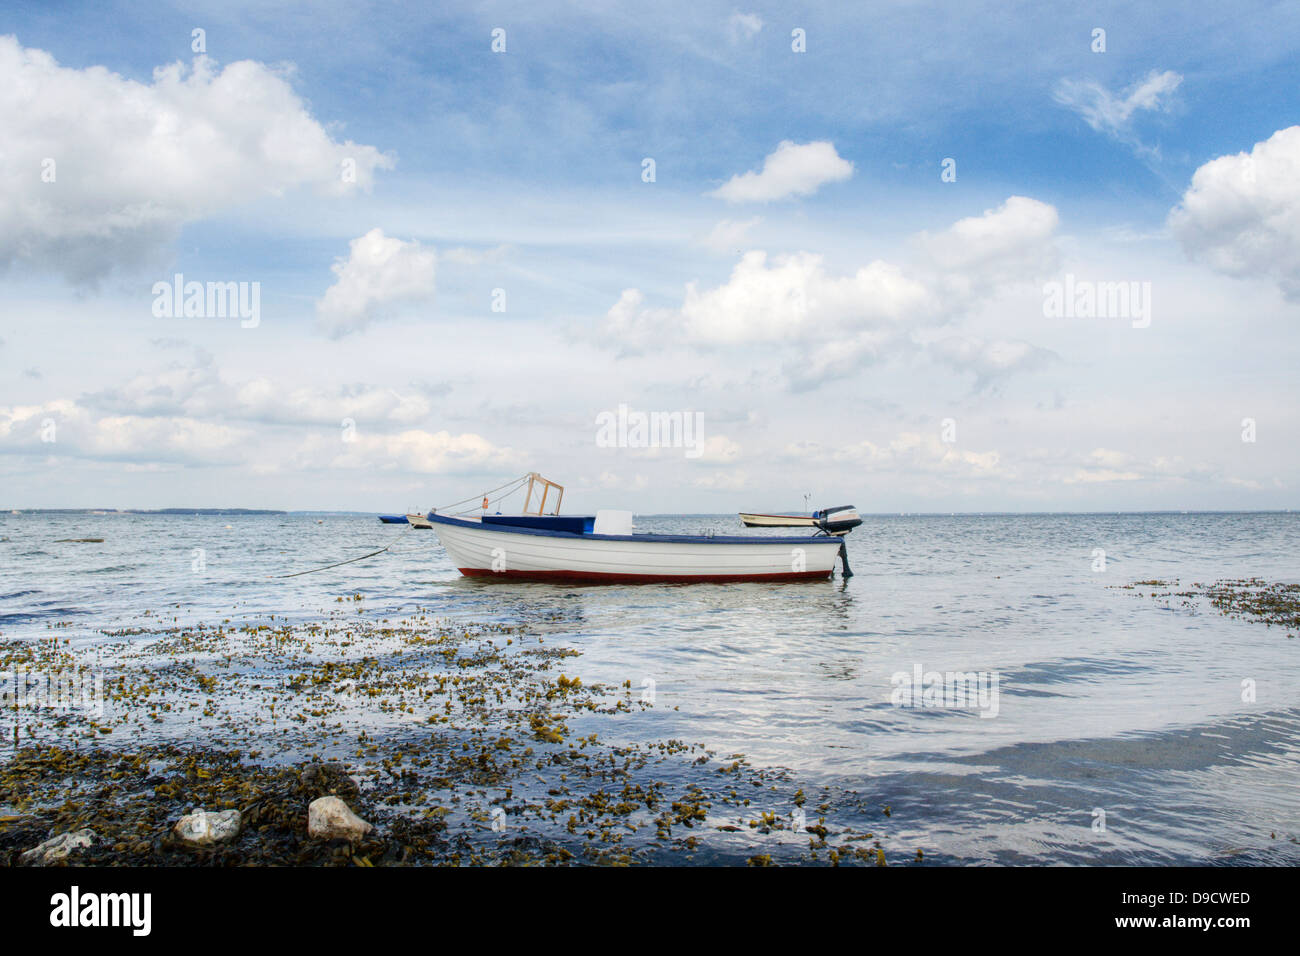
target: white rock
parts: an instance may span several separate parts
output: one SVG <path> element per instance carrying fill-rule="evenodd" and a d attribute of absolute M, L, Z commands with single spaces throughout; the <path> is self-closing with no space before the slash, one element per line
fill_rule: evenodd
<path fill-rule="evenodd" d="M 239 834 L 242 827 L 242 818 L 239 810 L 229 810 L 213 813 L 198 809 L 194 813 L 182 816 L 173 829 L 176 836 L 184 842 L 195 845 L 209 845 L 233 841 Z"/>
<path fill-rule="evenodd" d="M 45 865 L 66 860 L 70 853 L 74 850 L 91 846 L 95 841 L 95 833 L 89 829 L 83 829 L 78 831 L 61 834 L 22 854 L 19 861 L 26 864 Z"/>
<path fill-rule="evenodd" d="M 308 832 L 310 836 L 326 840 L 344 838 L 355 844 L 374 829 L 372 825 L 356 816 L 343 800 L 335 796 L 325 796 L 312 801 L 309 806 L 308 823 Z"/>

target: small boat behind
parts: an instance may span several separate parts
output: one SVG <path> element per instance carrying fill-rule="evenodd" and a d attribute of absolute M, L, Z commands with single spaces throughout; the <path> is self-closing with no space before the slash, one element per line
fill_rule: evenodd
<path fill-rule="evenodd" d="M 756 513 L 739 513 L 740 518 L 746 527 L 815 527 L 817 523 L 816 512 L 812 513 L 794 513 L 778 514 Z"/>
<path fill-rule="evenodd" d="M 378 517 L 381 522 L 387 524 L 408 524 L 408 518 L 404 515 L 379 515 Z"/>
<path fill-rule="evenodd" d="M 412 528 L 418 530 L 430 530 L 433 526 L 428 516 L 417 514 L 406 514 L 405 519 Z"/>

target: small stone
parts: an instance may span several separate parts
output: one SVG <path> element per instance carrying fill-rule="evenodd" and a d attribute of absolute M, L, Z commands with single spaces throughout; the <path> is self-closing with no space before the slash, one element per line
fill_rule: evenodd
<path fill-rule="evenodd" d="M 23 864 L 38 865 L 48 865 L 66 860 L 72 851 L 93 845 L 95 841 L 95 833 L 88 828 L 77 831 L 65 833 L 46 841 L 21 855 L 20 860 Z"/>
<path fill-rule="evenodd" d="M 311 837 L 328 840 L 343 838 L 356 844 L 375 828 L 372 825 L 361 819 L 340 799 L 334 796 L 325 796 L 312 801 L 309 806 L 308 823 L 308 832 Z"/>
<path fill-rule="evenodd" d="M 243 825 L 240 811 L 235 809 L 212 813 L 199 809 L 192 813 L 181 817 L 172 830 L 178 838 L 189 844 L 202 846 L 233 841 L 239 834 Z"/>

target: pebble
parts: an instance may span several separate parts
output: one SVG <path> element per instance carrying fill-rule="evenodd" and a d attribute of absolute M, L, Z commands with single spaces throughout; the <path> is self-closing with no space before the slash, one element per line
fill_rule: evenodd
<path fill-rule="evenodd" d="M 35 865 L 45 865 L 65 861 L 72 851 L 91 846 L 95 841 L 95 833 L 88 828 L 77 831 L 67 832 L 44 842 L 34 848 L 23 853 L 20 858 L 21 863 Z"/>
<path fill-rule="evenodd" d="M 312 801 L 308 809 L 308 832 L 311 837 L 328 840 L 342 838 L 348 839 L 351 843 L 358 843 L 375 828 L 372 825 L 361 819 L 337 796 L 325 796 Z"/>
<path fill-rule="evenodd" d="M 199 809 L 194 812 L 181 817 L 172 830 L 179 839 L 192 845 L 204 846 L 233 841 L 239 834 L 243 826 L 240 811 L 235 809 L 212 813 Z"/>

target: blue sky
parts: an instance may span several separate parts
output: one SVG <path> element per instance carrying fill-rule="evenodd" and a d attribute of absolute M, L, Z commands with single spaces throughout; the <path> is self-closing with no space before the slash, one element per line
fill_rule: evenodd
<path fill-rule="evenodd" d="M 711 511 L 797 506 L 805 492 L 875 511 L 1275 508 L 1297 504 L 1296 321 L 1300 303 L 1300 100 L 1300 13 L 1294 5 L 967 4 L 783 5 L 481 4 L 469 12 L 374 4 L 0 5 L 1 169 L 10 195 L 0 197 L 0 507 L 213 505 L 391 510 L 452 500 L 534 468 L 568 484 L 574 508 Z M 259 284 L 259 322 L 154 315 L 152 286 L 179 271 L 189 280 Z M 704 448 L 601 447 L 594 420 L 616 408 L 700 415 Z M 1149 288 L 1150 314 L 1055 319 L 1044 315 L 1045 285 L 1066 279 Z M 358 182 L 339 179 L 345 161 L 359 163 Z M 204 29 L 205 57 L 192 51 L 194 28 Z M 805 31 L 806 53 L 791 50 L 793 29 Z M 491 50 L 493 29 L 505 30 L 505 52 Z"/>

